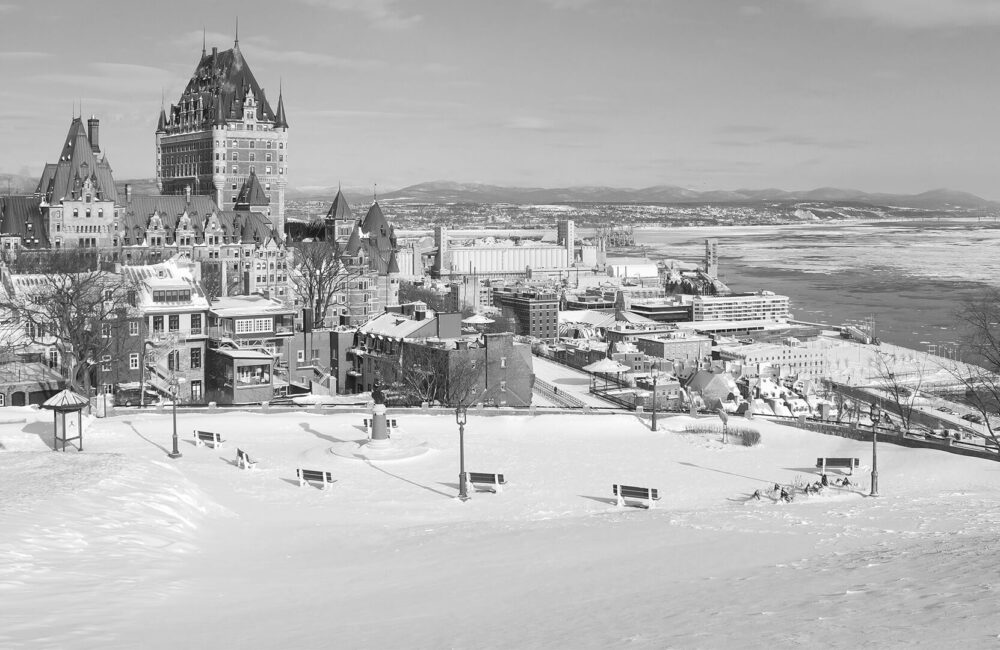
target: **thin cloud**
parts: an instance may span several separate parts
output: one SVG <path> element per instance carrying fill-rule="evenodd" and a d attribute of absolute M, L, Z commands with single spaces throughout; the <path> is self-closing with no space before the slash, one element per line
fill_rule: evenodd
<path fill-rule="evenodd" d="M 873 21 L 888 26 L 907 29 L 928 29 L 944 27 L 976 27 L 1000 25 L 1000 4 L 994 0 L 880 0 L 876 1 L 866 0 L 795 0 L 827 14 Z"/>
<path fill-rule="evenodd" d="M 323 109 L 319 110 L 312 110 L 300 111 L 295 114 L 300 118 L 305 117 L 338 118 L 364 118 L 397 119 L 418 117 L 413 113 L 388 111 L 356 110 L 345 109 Z"/>
<path fill-rule="evenodd" d="M 517 116 L 509 119 L 501 125 L 505 128 L 517 130 L 542 131 L 548 131 L 555 130 L 556 126 L 553 121 L 543 118 L 531 116 Z"/>
<path fill-rule="evenodd" d="M 254 34 L 241 37 L 241 51 L 254 61 L 258 60 L 299 65 L 308 65 L 328 68 L 351 69 L 370 69 L 384 66 L 383 62 L 371 59 L 366 59 L 334 56 L 325 53 L 286 49 L 274 46 L 275 40 L 265 35 Z M 213 44 L 224 43 L 227 50 L 236 37 L 218 32 L 210 32 L 206 33 L 194 30 L 186 32 L 175 39 L 172 43 L 186 50 L 200 48 L 204 42 L 209 52 Z"/>
<path fill-rule="evenodd" d="M 770 145 L 781 145 L 799 147 L 808 147 L 820 149 L 854 149 L 862 147 L 864 143 L 859 140 L 847 138 L 839 139 L 825 139 L 793 134 L 777 134 L 760 140 L 731 138 L 716 140 L 712 143 L 718 146 L 733 148 L 741 148 L 762 147 Z M 771 131 L 765 127 L 761 127 L 762 131 L 729 131 L 732 133 L 752 135 L 756 133 L 765 133 Z"/>
<path fill-rule="evenodd" d="M 781 135 L 768 138 L 766 142 L 774 144 L 780 144 L 793 146 L 810 147 L 825 149 L 853 149 L 861 147 L 863 143 L 862 141 L 848 138 L 831 140 L 798 135 Z"/>
<path fill-rule="evenodd" d="M 755 134 L 774 133 L 774 128 L 762 125 L 742 124 L 732 124 L 730 125 L 726 125 L 717 130 L 719 133 L 730 134 L 740 134 L 744 135 L 751 134 Z"/>
<path fill-rule="evenodd" d="M 400 9 L 398 5 L 405 4 L 399 0 L 298 0 L 308 5 L 332 9 L 336 11 L 358 14 L 369 22 L 373 27 L 386 30 L 401 30 L 410 28 L 422 20 L 422 16 L 418 14 L 408 14 Z"/>
<path fill-rule="evenodd" d="M 46 59 L 52 57 L 51 53 L 30 51 L 12 51 L 10 52 L 0 52 L 0 60 L 11 61 L 26 61 Z"/>
<path fill-rule="evenodd" d="M 20 8 L 15 5 L 7 3 L 0 3 L 0 14 L 12 13 L 18 10 Z"/>
<path fill-rule="evenodd" d="M 578 10 L 595 4 L 595 0 L 542 0 L 543 4 L 547 5 L 554 9 L 561 10 Z"/>

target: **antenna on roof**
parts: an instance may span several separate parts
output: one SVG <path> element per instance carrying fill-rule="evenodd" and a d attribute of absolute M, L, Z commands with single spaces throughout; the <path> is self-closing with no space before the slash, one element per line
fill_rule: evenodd
<path fill-rule="evenodd" d="M 236 24 L 235 37 L 234 46 L 238 48 L 238 16 L 236 16 Z"/>
<path fill-rule="evenodd" d="M 373 199 L 376 203 L 377 201 L 377 183 L 374 184 L 373 195 Z"/>
<path fill-rule="evenodd" d="M 203 26 L 203 42 L 202 57 L 205 57 L 206 53 L 206 42 L 207 38 L 206 33 L 206 29 L 204 25 Z"/>

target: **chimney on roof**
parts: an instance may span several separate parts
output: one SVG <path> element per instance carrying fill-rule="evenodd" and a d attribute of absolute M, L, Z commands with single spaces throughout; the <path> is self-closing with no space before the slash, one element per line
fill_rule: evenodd
<path fill-rule="evenodd" d="M 131 203 L 132 199 L 132 188 L 131 184 L 127 183 L 125 185 L 125 199 L 126 203 Z"/>
<path fill-rule="evenodd" d="M 185 202 L 190 205 L 191 197 L 191 186 L 186 184 L 184 192 L 185 196 Z"/>
<path fill-rule="evenodd" d="M 91 146 L 92 152 L 100 152 L 99 141 L 99 121 L 93 114 L 88 121 L 88 140 Z"/>

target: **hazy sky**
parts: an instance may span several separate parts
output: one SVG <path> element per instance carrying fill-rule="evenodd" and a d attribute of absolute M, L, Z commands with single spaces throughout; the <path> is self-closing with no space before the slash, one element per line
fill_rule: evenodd
<path fill-rule="evenodd" d="M 167 103 L 177 100 L 200 55 L 204 26 L 209 47 L 231 48 L 238 13 L 241 50 L 273 103 L 282 82 L 290 130 L 290 185 L 398 186 L 436 179 L 528 186 L 673 184 L 699 189 L 851 187 L 871 191 L 913 192 L 948 186 L 999 200 L 1000 2 L 993 0 L 777 0 L 745 3 L 723 0 L 217 0 L 176 0 L 160 5 L 130 0 L 50 1 L 0 0 L 0 171 L 36 174 L 58 154 L 77 101 L 102 120 L 101 138 L 117 179 L 153 176 L 154 134 L 163 90 Z"/>

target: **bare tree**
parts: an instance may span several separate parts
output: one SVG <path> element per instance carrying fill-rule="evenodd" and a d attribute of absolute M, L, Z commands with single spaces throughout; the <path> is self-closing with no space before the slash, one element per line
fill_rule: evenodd
<path fill-rule="evenodd" d="M 89 391 L 91 384 L 91 366 L 104 360 L 118 361 L 113 356 L 121 352 L 115 342 L 122 340 L 121 333 L 129 318 L 135 315 L 135 286 L 119 275 L 94 269 L 81 268 L 84 257 L 74 251 L 50 254 L 38 263 L 35 274 L 17 276 L 4 275 L 6 294 L 0 301 L 0 308 L 8 314 L 13 322 L 23 327 L 23 343 L 54 347 L 62 360 L 62 373 L 74 389 Z"/>
<path fill-rule="evenodd" d="M 241 273 L 239 269 L 239 262 L 235 262 L 236 270 L 230 269 L 228 273 L 224 271 L 224 266 L 231 263 L 227 260 L 219 261 L 202 261 L 201 266 L 201 284 L 207 300 L 210 304 L 220 297 L 224 296 L 237 295 L 241 294 Z"/>
<path fill-rule="evenodd" d="M 925 369 L 923 364 L 919 362 L 908 364 L 895 354 L 891 354 L 883 350 L 877 350 L 874 361 L 875 365 L 875 374 L 879 388 L 884 392 L 891 411 L 900 417 L 901 427 L 904 432 L 910 430 L 915 401 L 919 394 L 922 387 L 925 375 Z"/>
<path fill-rule="evenodd" d="M 966 331 L 961 350 L 963 361 L 941 359 L 940 364 L 964 391 L 967 404 L 976 410 L 982 419 L 987 438 L 991 440 L 994 447 L 1000 451 L 1000 444 L 994 424 L 990 419 L 1000 410 L 1000 291 L 994 289 L 966 302 L 960 315 L 960 320 L 964 323 Z"/>
<path fill-rule="evenodd" d="M 423 402 L 440 404 L 447 407 L 467 406 L 479 399 L 483 393 L 485 367 L 472 355 L 474 351 L 453 349 L 415 342 L 405 342 L 396 354 L 384 357 L 377 374 L 381 385 L 390 387 L 408 405 L 418 405 Z"/>
<path fill-rule="evenodd" d="M 345 255 L 343 247 L 332 241 L 293 242 L 294 257 L 292 277 L 295 295 L 313 314 L 313 322 L 319 324 L 323 322 L 337 295 L 346 290 L 352 281 L 364 273 L 363 269 L 355 268 L 345 263 Z"/>

